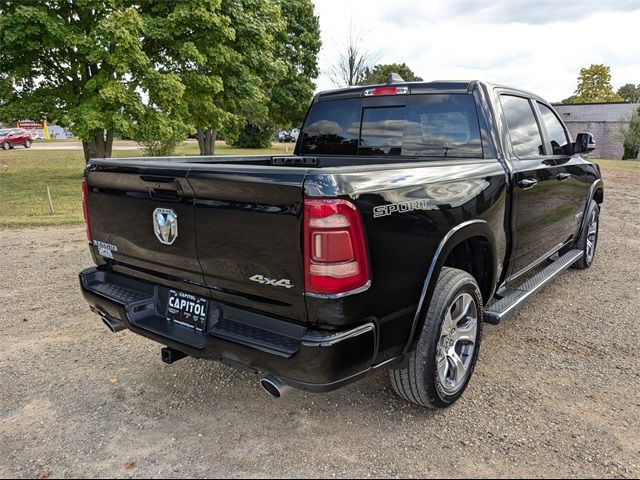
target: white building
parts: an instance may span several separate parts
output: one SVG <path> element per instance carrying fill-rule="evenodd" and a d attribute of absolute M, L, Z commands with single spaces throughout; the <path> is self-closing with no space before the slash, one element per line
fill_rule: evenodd
<path fill-rule="evenodd" d="M 596 144 L 596 150 L 590 155 L 596 158 L 613 159 L 621 159 L 624 152 L 622 141 L 617 138 L 616 134 L 621 127 L 628 126 L 632 114 L 640 107 L 639 103 L 588 103 L 584 104 L 557 104 L 553 106 L 565 122 L 575 140 L 577 133 L 588 132 L 593 134 Z"/>

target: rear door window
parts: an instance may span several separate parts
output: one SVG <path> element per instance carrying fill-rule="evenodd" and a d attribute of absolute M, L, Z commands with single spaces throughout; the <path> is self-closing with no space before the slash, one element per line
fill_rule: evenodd
<path fill-rule="evenodd" d="M 529 158 L 543 156 L 544 152 L 542 136 L 535 117 L 534 112 L 528 99 L 523 97 L 519 97 L 510 95 L 501 95 L 501 103 L 506 120 L 514 152 L 519 158 Z"/>
<path fill-rule="evenodd" d="M 337 100 L 320 102 L 313 107 L 303 131 L 302 154 L 357 155 L 422 157 L 482 157 L 483 153 L 475 102 L 472 96 L 463 94 L 443 95 L 432 94 L 401 97 L 397 97 L 398 104 L 391 104 L 390 98 Z"/>

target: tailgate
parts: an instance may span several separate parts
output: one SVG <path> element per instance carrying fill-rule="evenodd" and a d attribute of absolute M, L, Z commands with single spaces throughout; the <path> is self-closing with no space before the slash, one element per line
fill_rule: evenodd
<path fill-rule="evenodd" d="M 186 178 L 189 168 L 187 164 L 129 160 L 123 161 L 106 160 L 93 160 L 87 170 L 87 180 L 89 188 L 88 205 L 94 248 L 96 253 L 125 265 L 167 275 L 192 282 L 203 283 L 202 271 L 197 256 L 193 198 L 193 193 Z"/>
<path fill-rule="evenodd" d="M 192 166 L 188 179 L 196 197 L 196 232 L 198 254 L 205 281 L 211 288 L 214 299 L 302 322 L 307 322 L 304 289 L 303 256 L 301 242 L 301 220 L 305 169 L 198 164 Z"/>

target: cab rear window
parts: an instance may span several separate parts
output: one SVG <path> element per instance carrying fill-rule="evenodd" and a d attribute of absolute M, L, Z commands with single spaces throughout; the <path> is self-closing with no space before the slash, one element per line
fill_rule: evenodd
<path fill-rule="evenodd" d="M 300 145 L 302 154 L 313 155 L 354 155 L 424 157 L 444 158 L 449 157 L 483 157 L 483 151 L 475 102 L 471 95 L 461 94 L 431 94 L 399 97 L 380 99 L 351 99 L 322 101 L 314 104 L 306 121 Z"/>

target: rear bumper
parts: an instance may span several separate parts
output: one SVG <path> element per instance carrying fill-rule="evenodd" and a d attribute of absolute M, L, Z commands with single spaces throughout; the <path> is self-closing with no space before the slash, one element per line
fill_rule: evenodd
<path fill-rule="evenodd" d="M 310 329 L 296 324 L 209 300 L 207 331 L 201 332 L 168 322 L 165 317 L 167 288 L 109 271 L 92 268 L 80 273 L 80 283 L 83 295 L 92 310 L 115 325 L 120 324 L 133 332 L 197 358 L 217 360 L 229 365 L 255 372 L 272 373 L 292 387 L 315 392 L 330 391 L 357 380 L 376 368 L 372 366 L 376 356 L 377 336 L 374 323 L 367 323 L 345 331 L 327 331 Z"/>

